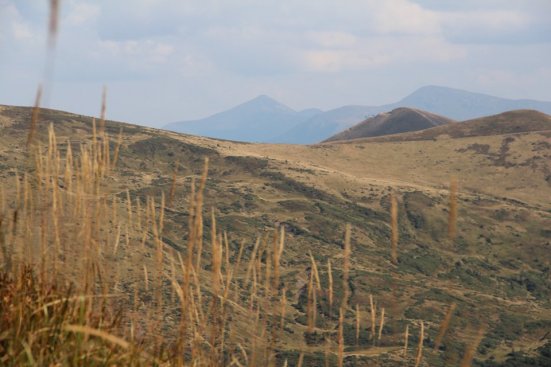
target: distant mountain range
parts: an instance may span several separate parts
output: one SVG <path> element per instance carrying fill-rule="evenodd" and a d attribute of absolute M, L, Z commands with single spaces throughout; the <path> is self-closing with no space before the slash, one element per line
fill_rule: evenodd
<path fill-rule="evenodd" d="M 230 140 L 254 142 L 271 142 L 276 136 L 323 112 L 318 109 L 309 109 L 302 111 L 296 111 L 265 95 L 261 95 L 249 101 L 227 110 L 203 119 L 188 121 L 176 122 L 166 125 L 164 129 L 191 134 Z"/>
<path fill-rule="evenodd" d="M 409 107 L 444 116 L 454 120 L 466 120 L 496 114 L 510 110 L 531 109 L 551 114 L 551 102 L 547 102 L 523 99 L 519 100 L 508 99 L 439 86 L 426 86 L 421 88 L 399 101 L 391 104 L 376 106 L 349 105 L 326 111 L 315 109 L 296 111 L 267 96 L 260 96 L 226 111 L 199 120 L 175 122 L 164 126 L 168 130 L 223 139 L 254 142 L 309 144 L 320 142 L 372 116 L 401 107 Z"/>

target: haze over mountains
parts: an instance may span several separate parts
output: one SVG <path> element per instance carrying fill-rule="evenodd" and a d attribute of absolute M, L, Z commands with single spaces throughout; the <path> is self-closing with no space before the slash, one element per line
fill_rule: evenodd
<path fill-rule="evenodd" d="M 296 111 L 265 95 L 264 94 L 230 109 L 200 120 L 177 122 L 166 125 L 165 129 L 197 135 L 232 140 L 256 142 L 270 142 L 277 136 L 316 115 L 323 112 L 318 109 L 309 109 L 302 111 Z"/>
<path fill-rule="evenodd" d="M 223 139 L 256 142 L 310 144 L 322 141 L 374 115 L 401 107 L 408 107 L 423 110 L 455 120 L 466 120 L 496 114 L 510 110 L 527 109 L 538 110 L 547 114 L 551 114 L 551 102 L 538 101 L 525 99 L 514 100 L 439 86 L 425 86 L 395 103 L 377 106 L 347 105 L 327 111 L 316 109 L 296 111 L 267 96 L 261 96 L 230 109 L 202 119 L 170 123 L 164 127 L 174 131 Z"/>

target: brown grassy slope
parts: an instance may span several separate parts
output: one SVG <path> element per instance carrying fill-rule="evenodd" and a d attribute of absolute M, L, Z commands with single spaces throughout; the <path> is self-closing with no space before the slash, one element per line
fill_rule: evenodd
<path fill-rule="evenodd" d="M 282 338 L 283 349 L 290 352 L 304 346 L 305 316 L 305 288 L 310 261 L 309 250 L 321 265 L 330 257 L 335 268 L 334 279 L 339 279 L 342 267 L 342 241 L 345 222 L 353 224 L 350 307 L 359 303 L 365 313 L 369 294 L 373 294 L 378 304 L 387 310 L 388 319 L 383 333 L 384 347 L 399 341 L 404 324 L 426 320 L 428 335 L 434 338 L 445 311 L 452 301 L 458 304 L 458 318 L 450 327 L 449 349 L 443 356 L 435 355 L 434 365 L 441 365 L 440 357 L 452 358 L 461 351 L 461 340 L 470 335 L 469 323 L 489 322 L 490 334 L 482 357 L 505 355 L 507 340 L 515 340 L 515 345 L 531 348 L 543 335 L 551 317 L 549 273 L 550 186 L 546 180 L 550 155 L 549 134 L 531 132 L 522 134 L 383 143 L 361 142 L 307 146 L 243 144 L 177 134 L 130 125 L 107 122 L 107 132 L 114 137 L 122 126 L 124 130 L 120 164 L 116 172 L 108 178 L 109 190 L 123 198 L 127 188 L 133 200 L 149 195 L 159 198 L 162 190 L 167 194 L 171 188 L 173 171 L 178 169 L 175 205 L 166 211 L 164 241 L 177 251 L 185 250 L 189 182 L 201 172 L 203 156 L 210 157 L 211 168 L 206 190 L 206 207 L 215 206 L 220 229 L 229 231 L 230 246 L 235 249 L 243 239 L 246 244 L 245 254 L 251 252 L 256 234 L 269 233 L 275 224 L 282 224 L 289 234 L 282 262 L 282 278 L 289 291 L 288 313 L 289 329 Z M 9 194 L 13 191 L 14 167 L 21 172 L 26 168 L 25 145 L 30 109 L 2 107 L 0 116 L 0 179 Z M 46 123 L 53 122 L 61 145 L 69 138 L 75 146 L 91 137 L 91 118 L 49 110 L 43 112 L 37 139 L 43 138 Z M 454 243 L 447 241 L 447 186 L 451 174 L 460 178 L 458 236 Z M 389 199 L 391 191 L 397 195 L 400 238 L 397 269 L 390 265 Z M 136 264 L 135 256 L 119 258 L 122 289 L 139 277 L 142 264 Z M 307 347 L 310 352 L 323 352 L 324 346 L 319 342 Z M 334 281 L 338 300 L 340 281 Z M 130 249 L 139 248 L 136 243 L 130 242 Z M 328 279 L 321 270 L 322 284 Z M 206 219 L 206 234 L 211 223 Z"/>
<path fill-rule="evenodd" d="M 441 125 L 453 122 L 453 120 L 448 118 L 417 109 L 401 107 L 388 112 L 378 114 L 363 121 L 346 130 L 335 135 L 325 140 L 324 142 L 339 141 L 378 136 L 395 134 L 422 130 Z"/>
<path fill-rule="evenodd" d="M 425 130 L 389 136 L 372 138 L 370 141 L 402 141 L 425 140 L 435 139 L 441 136 L 448 136 L 454 138 L 472 137 L 534 132 L 551 130 L 551 116 L 535 110 L 516 110 L 506 112 L 499 114 L 442 126 L 438 126 Z"/>
<path fill-rule="evenodd" d="M 351 180 L 396 185 L 411 185 L 429 189 L 442 188 L 448 185 L 450 176 L 460 176 L 463 187 L 494 196 L 505 197 L 548 207 L 551 193 L 551 168 L 549 164 L 551 124 L 549 116 L 533 111 L 517 111 L 469 122 L 451 124 L 417 132 L 306 147 L 296 146 L 261 146 L 250 150 L 250 154 L 263 154 L 284 158 L 295 156 L 293 164 L 315 167 L 335 173 L 332 177 L 340 181 Z"/>

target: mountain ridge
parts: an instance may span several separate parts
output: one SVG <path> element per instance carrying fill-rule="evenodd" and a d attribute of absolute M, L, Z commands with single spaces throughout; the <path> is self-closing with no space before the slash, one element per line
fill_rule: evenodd
<path fill-rule="evenodd" d="M 222 139 L 251 142 L 303 144 L 313 144 L 324 140 L 374 115 L 401 107 L 415 108 L 456 120 L 466 120 L 518 109 L 532 109 L 551 114 L 551 102 L 526 99 L 511 99 L 492 96 L 487 94 L 434 85 L 428 85 L 417 89 L 397 102 L 377 106 L 369 105 L 347 105 L 324 111 L 317 109 L 308 109 L 297 111 L 266 95 L 262 95 L 226 110 L 201 119 L 175 122 L 166 125 L 162 128 L 174 131 Z"/>
<path fill-rule="evenodd" d="M 290 129 L 297 124 L 310 118 L 315 115 L 320 113 L 320 110 L 314 108 L 297 111 L 285 105 L 266 95 L 261 95 L 227 110 L 215 114 L 201 119 L 169 123 L 163 127 L 168 130 L 228 140 L 237 140 L 253 142 L 268 142 L 281 131 Z"/>
<path fill-rule="evenodd" d="M 424 86 L 416 90 L 399 101 L 394 103 L 377 106 L 353 106 L 353 108 L 343 107 L 327 111 L 323 114 L 316 116 L 297 126 L 282 136 L 297 144 L 311 144 L 322 141 L 333 135 L 366 119 L 369 115 L 373 115 L 402 107 L 414 108 L 441 115 L 454 120 L 467 120 L 519 109 L 534 109 L 551 115 L 551 102 L 526 99 L 510 99 L 493 96 L 481 93 L 471 92 L 460 89 L 438 86 Z M 350 123 L 339 124 L 324 117 L 338 112 L 341 119 Z"/>
<path fill-rule="evenodd" d="M 512 110 L 529 109 L 539 110 L 547 114 L 551 114 L 551 102 L 528 99 L 515 99 L 498 97 L 483 93 L 467 91 L 465 90 L 434 85 L 428 85 L 420 88 L 397 102 L 405 107 L 417 107 L 435 113 L 444 115 L 456 120 L 468 120 L 489 115 L 493 115 Z"/>

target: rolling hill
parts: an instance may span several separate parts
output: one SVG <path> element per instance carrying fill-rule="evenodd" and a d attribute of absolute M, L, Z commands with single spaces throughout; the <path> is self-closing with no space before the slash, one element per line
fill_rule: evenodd
<path fill-rule="evenodd" d="M 422 130 L 441 125 L 453 122 L 453 120 L 427 112 L 410 108 L 401 107 L 386 113 L 381 113 L 358 124 L 325 140 L 324 142 L 347 140 L 385 135 L 389 135 L 407 132 Z"/>
<path fill-rule="evenodd" d="M 421 319 L 425 327 L 424 365 L 437 366 L 456 365 L 481 324 L 487 328 L 476 355 L 479 364 L 504 362 L 513 347 L 532 355 L 546 343 L 551 322 L 550 242 L 551 214 L 551 131 L 547 117 L 533 111 L 517 111 L 495 117 L 398 135 L 316 145 L 247 144 L 176 133 L 107 120 L 104 131 L 114 138 L 122 128 L 120 154 L 116 168 L 105 173 L 104 188 L 109 194 L 100 198 L 99 207 L 107 207 L 113 217 L 134 216 L 114 230 L 118 246 L 100 254 L 117 265 L 115 290 L 135 302 L 138 318 L 154 297 L 143 289 L 145 271 L 156 268 L 156 247 L 146 240 L 155 234 L 137 230 L 139 204 L 148 210 L 141 220 L 156 224 L 155 212 L 166 202 L 161 240 L 165 254 L 186 254 L 190 234 L 186 229 L 194 208 L 190 204 L 191 184 L 201 182 L 204 158 L 210 159 L 204 199 L 206 211 L 217 218 L 217 231 L 228 233 L 224 253 L 229 258 L 243 246 L 243 263 L 260 250 L 255 266 L 236 274 L 235 286 L 244 298 L 249 289 L 239 288 L 252 276 L 259 289 L 265 289 L 271 278 L 267 274 L 274 228 L 285 228 L 285 247 L 281 255 L 281 282 L 288 301 L 282 304 L 284 328 L 275 341 L 278 366 L 287 360 L 292 367 L 302 353 L 305 367 L 323 365 L 324 355 L 335 356 L 337 348 L 338 316 L 327 311 L 328 260 L 332 261 L 336 298 L 341 302 L 345 286 L 351 291 L 343 314 L 346 366 L 403 366 L 402 344 L 405 327 L 409 326 L 412 344 L 416 344 Z M 31 119 L 31 108 L 0 106 L 0 189 L 7 203 L 0 205 L 0 214 L 19 209 L 8 202 L 35 181 L 26 181 L 40 162 L 29 159 L 26 143 Z M 75 153 L 97 139 L 90 117 L 43 109 L 36 133 L 39 148 L 48 154 L 47 143 L 55 144 L 63 155 L 70 145 Z M 272 318 L 255 318 L 255 304 L 251 301 L 241 313 L 232 314 L 231 322 L 236 328 L 229 338 L 247 338 L 252 327 L 273 322 Z M 459 180 L 457 238 L 448 239 L 449 185 L 452 176 Z M 390 196 L 397 197 L 399 241 L 397 266 L 392 264 L 390 254 Z M 170 334 L 180 311 L 167 287 L 161 312 L 166 325 L 154 331 Z M 213 253 L 209 234 L 215 223 L 205 214 L 204 249 L 205 265 L 196 276 L 209 284 Z M 383 307 L 386 311 L 380 340 L 371 339 L 369 296 L 375 300 L 378 318 Z M 447 309 L 454 303 L 457 307 L 442 348 L 434 352 L 433 344 Z M 352 225 L 349 279 L 344 279 L 343 236 L 346 223 Z M 321 282 L 316 306 L 310 305 L 308 283 L 317 271 Z M 313 332 L 309 332 L 307 310 L 314 306 L 318 312 Z M 422 138 L 415 135 L 446 128 L 460 130 Z M 68 190 L 58 179 L 49 181 L 49 191 Z M 162 273 L 170 274 L 174 265 L 165 260 Z M 48 124 L 52 124 L 57 139 L 48 138 Z M 405 358 L 413 365 L 414 345 Z M 359 316 L 360 336 L 355 340 L 355 326 Z M 116 147 L 116 137 L 104 149 Z M 91 198 L 82 197 L 83 208 Z M 312 269 L 312 258 L 320 268 Z M 141 292 L 133 293 L 137 283 Z"/>
<path fill-rule="evenodd" d="M 424 130 L 408 132 L 389 136 L 381 136 L 369 140 L 376 141 L 408 141 L 433 140 L 442 137 L 461 138 L 511 134 L 545 131 L 551 130 L 551 116 L 535 110 L 518 110 L 514 111 L 510 111 L 495 115 L 454 123 L 429 128 Z"/>

